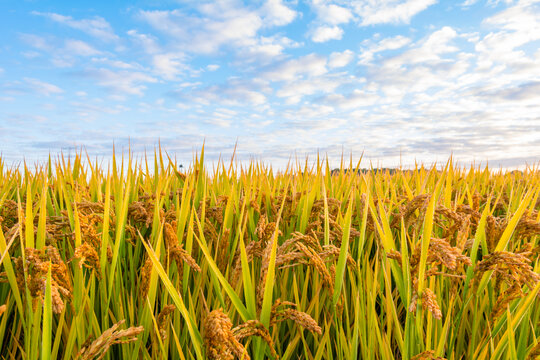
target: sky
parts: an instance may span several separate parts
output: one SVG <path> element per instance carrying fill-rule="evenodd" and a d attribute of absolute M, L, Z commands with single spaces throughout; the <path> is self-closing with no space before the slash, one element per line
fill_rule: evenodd
<path fill-rule="evenodd" d="M 343 0 L 175 1 L 43 1 L 3 0 L 0 4 L 0 157 L 9 163 L 43 161 L 51 154 L 71 154 L 82 149 L 92 157 L 107 159 L 113 151 L 152 152 L 158 144 L 181 162 L 189 162 L 204 142 L 207 159 L 230 158 L 236 145 L 239 160 L 259 160 L 279 168 L 292 159 L 316 159 L 317 153 L 336 161 L 343 155 L 385 167 L 447 161 L 451 154 L 455 160 L 515 168 L 540 162 L 540 1 L 410 0 Z"/>

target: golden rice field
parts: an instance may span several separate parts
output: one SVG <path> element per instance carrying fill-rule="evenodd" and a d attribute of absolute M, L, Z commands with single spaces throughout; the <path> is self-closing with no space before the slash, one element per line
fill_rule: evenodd
<path fill-rule="evenodd" d="M 0 159 L 0 358 L 5 359 L 484 359 L 537 359 L 540 355 L 540 171 L 535 167 L 519 172 L 459 167 L 451 160 L 441 168 L 420 166 L 410 171 L 351 171 L 360 164 L 343 159 L 340 170 L 332 172 L 326 160 L 292 164 L 280 173 L 256 161 L 244 167 L 232 163 L 204 164 L 204 149 L 184 173 L 164 152 L 158 151 L 154 161 L 127 155 L 104 165 L 80 155 L 69 161 L 61 156 L 37 167 L 11 167 Z"/>

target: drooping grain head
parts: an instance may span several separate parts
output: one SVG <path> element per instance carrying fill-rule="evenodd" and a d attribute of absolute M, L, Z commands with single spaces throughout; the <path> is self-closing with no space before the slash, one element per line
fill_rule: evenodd
<path fill-rule="evenodd" d="M 157 320 L 159 335 L 163 341 L 166 339 L 167 331 L 167 327 L 169 316 L 173 313 L 176 308 L 176 306 L 171 304 L 172 305 L 167 305 L 162 309 L 158 315 Z"/>
<path fill-rule="evenodd" d="M 98 252 L 96 250 L 93 246 L 86 242 L 85 242 L 76 248 L 74 254 L 75 258 L 79 259 L 79 267 L 81 268 L 84 266 L 89 269 L 94 270 L 98 278 L 101 278 L 101 272 Z"/>
<path fill-rule="evenodd" d="M 222 309 L 218 309 L 210 312 L 207 316 L 204 322 L 204 341 L 206 349 L 206 355 L 211 360 L 232 360 L 236 357 L 246 359 L 250 359 L 243 345 L 238 342 L 232 331 L 232 323 L 228 316 L 224 313 Z"/>
<path fill-rule="evenodd" d="M 137 336 L 145 330 L 142 326 L 136 327 L 131 327 L 125 330 L 117 330 L 126 320 L 121 320 L 110 328 L 104 331 L 100 336 L 87 346 L 81 347 L 75 359 L 86 360 L 96 359 L 100 360 L 104 358 L 108 350 L 112 345 L 132 342 L 137 340 Z"/>
<path fill-rule="evenodd" d="M 232 329 L 232 331 L 236 339 L 239 341 L 247 337 L 258 336 L 262 338 L 268 345 L 270 349 L 273 358 L 279 358 L 274 348 L 274 344 L 272 340 L 271 336 L 269 332 L 260 321 L 256 320 L 248 320 L 248 321 Z"/>
<path fill-rule="evenodd" d="M 436 300 L 436 296 L 431 289 L 427 288 L 423 291 L 422 298 L 422 307 L 430 311 L 435 319 L 440 319 L 442 318 L 442 314 L 439 306 Z"/>

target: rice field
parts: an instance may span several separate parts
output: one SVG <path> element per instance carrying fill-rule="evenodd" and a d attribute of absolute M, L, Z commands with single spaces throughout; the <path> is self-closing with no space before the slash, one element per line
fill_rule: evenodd
<path fill-rule="evenodd" d="M 10 167 L 0 159 L 0 358 L 5 359 L 473 359 L 536 359 L 540 357 L 540 173 L 536 166 L 520 172 L 458 167 L 451 159 L 445 164 L 404 171 L 358 171 L 360 160 L 343 159 L 339 170 L 332 171 L 326 159 L 291 164 L 280 173 L 259 162 L 238 167 L 233 160 L 205 166 L 204 148 L 185 172 L 160 149 L 153 158 L 114 157 L 108 167 L 81 154 L 68 160 L 61 156 L 37 167 Z"/>

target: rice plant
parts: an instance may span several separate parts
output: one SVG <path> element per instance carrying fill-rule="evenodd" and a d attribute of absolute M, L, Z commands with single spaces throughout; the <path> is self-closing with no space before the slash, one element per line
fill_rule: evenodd
<path fill-rule="evenodd" d="M 339 169 L 331 170 L 328 160 L 291 164 L 281 172 L 256 161 L 244 166 L 221 161 L 213 166 L 204 165 L 204 147 L 189 169 L 180 173 L 178 164 L 159 149 L 153 159 L 115 156 L 107 167 L 80 154 L 68 160 L 61 156 L 35 167 L 9 167 L 0 158 L 0 356 L 4 359 L 405 359 L 536 359 L 540 354 L 540 198 L 540 171 L 534 167 L 521 172 L 459 167 L 450 159 L 444 168 L 418 166 L 406 171 L 359 170 L 360 162 L 342 161 Z"/>

